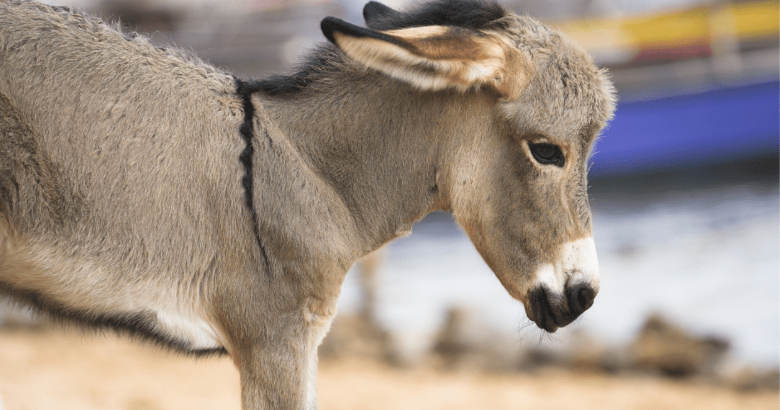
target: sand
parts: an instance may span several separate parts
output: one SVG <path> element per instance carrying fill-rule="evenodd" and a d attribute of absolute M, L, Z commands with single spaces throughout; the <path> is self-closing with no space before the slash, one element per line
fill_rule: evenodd
<path fill-rule="evenodd" d="M 195 359 L 164 351 L 150 345 L 109 335 L 93 335 L 67 330 L 1 330 L 0 336 L 0 410 L 40 409 L 116 409 L 139 410 L 166 409 L 240 409 L 238 375 L 228 358 Z M 613 376 L 556 369 L 532 373 L 488 374 L 472 371 L 443 372 L 423 367 L 402 369 L 367 360 L 350 359 L 322 361 L 319 374 L 319 400 L 321 409 L 538 409 L 738 409 L 780 409 L 777 393 L 769 391 L 743 392 L 692 381 L 675 381 L 647 376 Z"/>

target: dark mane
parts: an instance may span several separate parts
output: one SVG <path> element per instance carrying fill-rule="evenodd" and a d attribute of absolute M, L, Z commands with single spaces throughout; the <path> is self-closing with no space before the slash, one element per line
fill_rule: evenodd
<path fill-rule="evenodd" d="M 506 12 L 502 7 L 493 1 L 477 0 L 434 0 L 420 5 L 407 11 L 377 16 L 370 23 L 371 28 L 379 30 L 385 30 L 428 25 L 438 25 L 455 26 L 473 29 L 481 29 L 489 27 L 492 22 L 505 16 Z"/>
<path fill-rule="evenodd" d="M 338 51 L 336 47 L 330 44 L 326 44 L 316 48 L 294 69 L 292 74 L 284 75 L 273 75 L 260 80 L 250 81 L 245 82 L 244 90 L 248 93 L 259 92 L 272 96 L 283 96 L 296 93 L 306 88 L 316 79 L 326 74 L 337 70 L 338 63 L 343 62 L 343 55 Z"/>
<path fill-rule="evenodd" d="M 446 25 L 474 29 L 480 29 L 487 28 L 498 19 L 504 17 L 507 13 L 503 8 L 493 1 L 480 0 L 436 0 L 422 4 L 409 10 L 375 17 L 370 21 L 370 28 L 378 30 L 385 30 L 428 25 Z M 259 80 L 246 83 L 246 91 L 253 92 L 260 92 L 272 96 L 285 96 L 294 94 L 305 89 L 318 78 L 338 70 L 343 60 L 343 54 L 330 44 L 319 47 L 309 54 L 293 73 L 288 75 L 275 75 Z"/>

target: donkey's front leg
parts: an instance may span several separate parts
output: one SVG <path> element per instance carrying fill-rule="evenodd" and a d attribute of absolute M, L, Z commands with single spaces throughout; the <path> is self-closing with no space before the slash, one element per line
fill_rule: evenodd
<path fill-rule="evenodd" d="M 316 370 L 316 352 L 308 352 L 303 343 L 295 343 L 289 340 L 265 341 L 242 349 L 234 354 L 240 375 L 242 395 L 242 405 L 244 410 L 274 409 L 305 409 L 316 408 L 316 401 L 310 404 L 309 390 L 312 383 L 309 379 L 312 362 Z"/>
<path fill-rule="evenodd" d="M 240 373 L 242 393 L 242 401 L 244 410 L 269 409 L 316 409 L 317 348 L 326 334 L 335 309 L 322 309 L 322 303 L 304 303 L 301 307 L 293 312 L 279 316 L 274 320 L 261 327 L 254 327 L 255 321 L 244 326 L 244 335 L 262 335 L 258 337 L 245 337 L 235 341 L 231 353 Z"/>

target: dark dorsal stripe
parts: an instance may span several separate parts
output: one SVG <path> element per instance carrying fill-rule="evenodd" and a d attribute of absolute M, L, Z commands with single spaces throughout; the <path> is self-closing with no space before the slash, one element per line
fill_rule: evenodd
<path fill-rule="evenodd" d="M 241 97 L 244 111 L 244 117 L 240 129 L 241 136 L 245 143 L 245 147 L 239 157 L 239 159 L 244 168 L 244 175 L 242 179 L 246 205 L 251 215 L 254 236 L 261 251 L 264 259 L 268 274 L 270 274 L 270 266 L 266 250 L 260 237 L 258 224 L 257 213 L 254 203 L 253 163 L 254 149 L 253 141 L 255 132 L 254 127 L 254 120 L 255 108 L 251 100 L 252 93 L 258 90 L 255 84 L 246 82 L 234 77 L 236 88 L 236 93 Z"/>

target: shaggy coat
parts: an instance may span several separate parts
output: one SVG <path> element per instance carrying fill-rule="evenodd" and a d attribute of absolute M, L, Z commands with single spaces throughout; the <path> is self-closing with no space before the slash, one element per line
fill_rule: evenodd
<path fill-rule="evenodd" d="M 410 230 L 413 223 L 434 210 L 451 211 L 511 295 L 524 303 L 530 317 L 549 332 L 567 324 L 593 303 L 598 283 L 586 186 L 587 159 L 595 139 L 613 111 L 611 84 L 578 47 L 531 18 L 511 14 L 494 4 L 470 0 L 438 1 L 401 13 L 371 1 L 364 10 L 369 29 L 327 17 L 321 27 L 331 44 L 319 47 L 294 74 L 249 83 L 174 50 L 156 48 L 140 35 L 124 34 L 93 17 L 32 2 L 0 0 L 0 291 L 49 313 L 90 325 L 112 327 L 190 353 L 228 352 L 240 370 L 244 408 L 316 408 L 316 349 L 328 330 L 345 272 L 360 257 Z"/>

